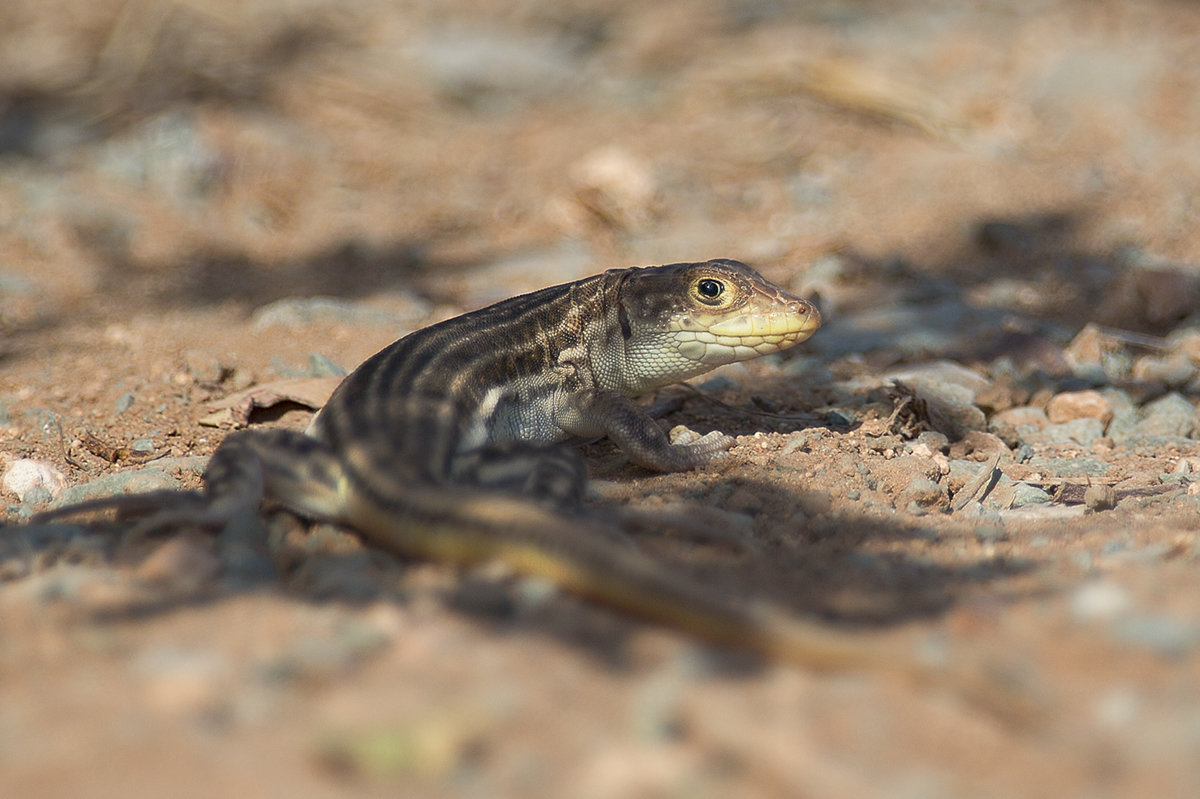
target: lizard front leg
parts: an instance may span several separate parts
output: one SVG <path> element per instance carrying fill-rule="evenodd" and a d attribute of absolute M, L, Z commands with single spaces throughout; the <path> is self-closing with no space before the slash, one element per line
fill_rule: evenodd
<path fill-rule="evenodd" d="M 699 467 L 720 456 L 735 444 L 735 439 L 717 431 L 711 432 L 688 444 L 672 444 L 667 436 L 648 414 L 630 398 L 616 392 L 597 392 L 587 404 L 585 416 L 600 429 L 636 464 L 658 472 L 674 472 L 690 470 Z"/>

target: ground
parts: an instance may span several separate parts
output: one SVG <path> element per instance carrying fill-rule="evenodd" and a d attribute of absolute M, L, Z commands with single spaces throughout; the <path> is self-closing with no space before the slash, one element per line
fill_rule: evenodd
<path fill-rule="evenodd" d="M 6 2 L 0 18 L 0 454 L 5 504 L 0 548 L 0 791 L 13 796 L 219 795 L 636 796 L 1194 796 L 1200 789 L 1200 432 L 1200 255 L 1195 188 L 1200 177 L 1200 9 L 1185 2 L 611 2 L 398 4 L 373 0 L 70 2 Z M 820 304 L 827 324 L 795 352 L 721 370 L 658 398 L 675 401 L 663 423 L 738 436 L 730 456 L 692 474 L 648 475 L 603 441 L 586 447 L 594 502 L 698 518 L 723 541 L 640 529 L 632 543 L 733 601 L 760 600 L 870 639 L 947 677 L 914 683 L 873 668 L 826 673 L 720 651 L 487 567 L 464 573 L 367 549 L 350 532 L 280 517 L 241 520 L 215 537 L 188 527 L 144 539 L 119 523 L 28 525 L 46 504 L 123 491 L 198 486 L 204 461 L 234 424 L 304 426 L 336 375 L 409 330 L 498 299 L 615 266 L 733 256 Z M 227 407 L 266 389 L 280 401 L 238 418 Z M 950 677 L 966 667 L 981 676 L 975 688 Z"/>

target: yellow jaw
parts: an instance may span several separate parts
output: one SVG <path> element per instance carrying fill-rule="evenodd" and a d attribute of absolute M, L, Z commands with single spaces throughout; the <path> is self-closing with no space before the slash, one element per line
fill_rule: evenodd
<path fill-rule="evenodd" d="M 782 303 L 776 300 L 766 303 L 751 303 L 734 316 L 714 318 L 710 323 L 693 315 L 679 318 L 673 323 L 670 337 L 680 355 L 689 360 L 712 366 L 746 360 L 784 350 L 807 339 L 821 326 L 820 313 L 807 301 L 796 298 Z"/>

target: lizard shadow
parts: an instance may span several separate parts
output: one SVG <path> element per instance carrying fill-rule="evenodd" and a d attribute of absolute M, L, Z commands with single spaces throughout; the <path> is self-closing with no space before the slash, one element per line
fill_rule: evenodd
<path fill-rule="evenodd" d="M 756 536 L 757 554 L 723 544 L 699 544 L 672 536 L 669 530 L 638 536 L 637 545 L 665 568 L 684 574 L 730 602 L 764 599 L 798 616 L 818 620 L 843 629 L 881 630 L 948 614 L 971 589 L 1020 573 L 1032 566 L 998 557 L 950 566 L 900 552 L 866 552 L 921 537 L 919 531 L 849 512 L 799 523 L 763 517 L 755 521 L 765 535 Z M 317 606 L 365 607 L 381 601 L 405 608 L 423 596 L 478 624 L 490 635 L 553 638 L 611 669 L 628 670 L 637 656 L 631 643 L 641 623 L 602 607 L 484 567 L 455 574 L 443 566 L 429 568 L 369 547 L 338 545 L 330 551 L 314 551 L 294 568 L 258 569 L 230 575 L 228 566 L 220 581 L 143 593 L 138 600 L 93 611 L 93 622 L 109 624 L 131 623 L 220 602 L 248 593 L 280 594 Z M 114 560 L 120 536 L 108 536 L 108 547 L 96 543 L 101 534 L 63 526 L 54 531 L 24 537 L 24 550 L 51 561 L 55 551 L 87 550 L 94 555 L 106 547 Z M 758 671 L 760 659 L 705 646 L 707 668 L 731 676 Z M 739 481 L 739 489 L 755 489 L 772 508 L 803 509 L 806 495 L 763 482 Z"/>
<path fill-rule="evenodd" d="M 607 441 L 585 447 L 595 477 L 631 506 L 662 507 L 664 499 L 679 502 L 684 509 L 715 511 L 717 523 L 728 522 L 732 535 L 701 541 L 680 533 L 667 512 L 660 525 L 646 524 L 630 542 L 672 572 L 684 575 L 730 604 L 763 599 L 797 616 L 848 629 L 881 630 L 948 615 L 970 592 L 1033 569 L 1031 561 L 990 555 L 945 557 L 947 548 L 965 550 L 976 541 L 955 541 L 936 524 L 902 513 L 868 512 L 870 503 L 846 495 L 850 482 L 827 452 L 769 454 L 758 464 L 752 451 L 693 473 L 654 475 L 628 465 Z M 361 606 L 380 601 L 406 606 L 432 594 L 441 605 L 478 623 L 491 634 L 544 636 L 564 643 L 613 668 L 627 668 L 634 651 L 630 644 L 639 623 L 606 609 L 485 567 L 458 573 L 436 566 L 432 589 L 418 564 L 360 544 L 354 535 L 320 524 L 302 534 L 303 545 L 290 565 L 263 565 L 237 574 L 225 557 L 220 580 L 192 590 L 158 592 L 126 606 L 99 611 L 97 622 L 134 621 L 251 592 L 281 593 L 307 603 Z M 716 426 L 732 434 L 751 435 L 765 428 L 827 435 L 826 428 L 809 423 L 818 417 L 762 422 L 729 407 L 717 413 Z M 713 662 L 722 671 L 733 673 L 757 666 L 759 660 L 724 654 Z M 770 398 L 790 381 L 780 375 L 755 384 Z M 805 471 L 825 457 L 834 468 L 811 478 Z M 30 542 L 35 549 L 62 545 L 64 534 Z M 684 410 L 680 420 L 699 427 L 700 408 Z M 940 549 L 943 558 L 927 554 Z"/>

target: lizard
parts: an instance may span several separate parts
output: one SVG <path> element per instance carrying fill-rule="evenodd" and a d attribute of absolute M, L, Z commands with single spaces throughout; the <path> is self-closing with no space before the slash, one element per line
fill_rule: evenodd
<path fill-rule="evenodd" d="M 851 633 L 801 619 L 767 602 L 737 603 L 718 596 L 706 586 L 666 568 L 639 550 L 614 541 L 610 529 L 585 511 L 586 463 L 569 444 L 606 436 L 636 465 L 661 473 L 693 470 L 725 454 L 735 440 L 715 430 L 690 443 L 674 444 L 633 398 L 724 365 L 782 351 L 809 338 L 822 322 L 815 305 L 774 285 L 742 262 L 718 260 L 611 269 L 597 275 L 524 294 L 410 333 L 366 360 L 339 385 L 305 432 L 283 429 L 234 431 L 218 446 L 204 474 L 204 491 L 106 498 L 48 511 L 41 520 L 112 507 L 155 508 L 141 523 L 146 528 L 188 523 L 218 530 L 238 515 L 271 502 L 305 518 L 348 526 L 373 545 L 402 556 L 465 566 L 498 559 L 518 574 L 546 578 L 568 592 L 721 645 L 816 668 L 912 667 Z"/>

